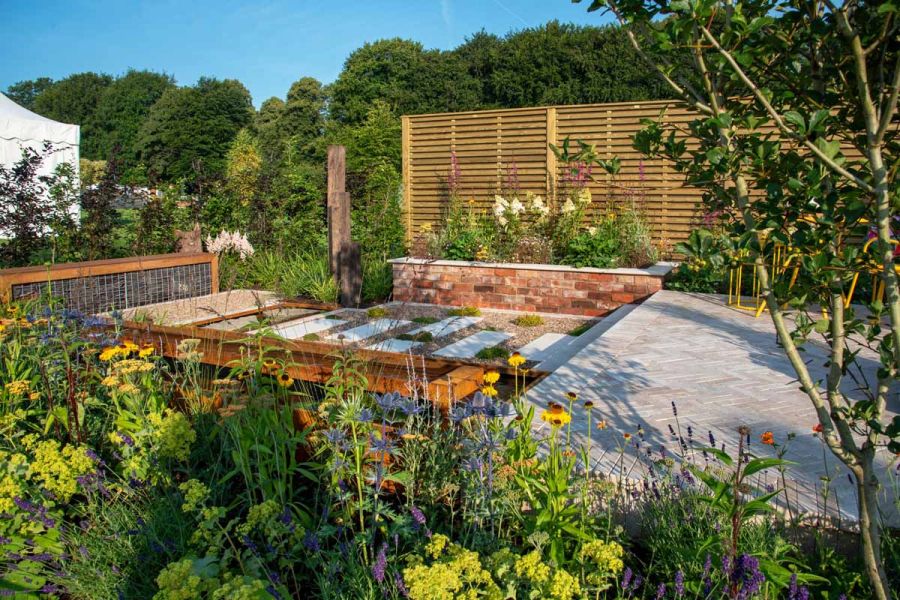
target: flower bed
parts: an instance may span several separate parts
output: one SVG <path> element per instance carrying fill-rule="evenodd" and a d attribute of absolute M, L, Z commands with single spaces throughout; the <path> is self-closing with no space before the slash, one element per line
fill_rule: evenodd
<path fill-rule="evenodd" d="M 662 288 L 663 281 L 674 265 L 670 263 L 661 262 L 644 269 L 626 268 L 613 269 L 575 268 L 561 265 L 496 263 L 400 258 L 391 261 L 393 269 L 394 301 L 417 302 L 447 305 L 593 316 L 602 316 L 624 304 L 640 302 Z"/>

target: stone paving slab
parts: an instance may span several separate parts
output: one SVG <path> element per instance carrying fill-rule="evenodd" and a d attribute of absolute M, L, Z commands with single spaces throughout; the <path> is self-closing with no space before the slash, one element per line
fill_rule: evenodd
<path fill-rule="evenodd" d="M 312 319 L 301 319 L 280 324 L 272 329 L 275 334 L 287 339 L 299 339 L 308 334 L 317 333 L 342 325 L 347 322 L 344 320 L 327 318 L 320 316 Z"/>
<path fill-rule="evenodd" d="M 383 318 L 374 320 L 357 327 L 334 334 L 329 336 L 330 339 L 342 339 L 347 342 L 355 342 L 364 340 L 391 331 L 389 330 L 410 326 L 412 322 L 403 320 Z"/>
<path fill-rule="evenodd" d="M 751 452 L 774 457 L 775 448 L 760 444 L 760 433 L 772 431 L 778 445 L 789 444 L 785 458 L 797 463 L 789 468 L 787 500 L 793 510 L 822 512 L 823 477 L 830 479 L 827 512 L 856 520 L 857 509 L 854 487 L 848 480 L 848 472 L 811 431 L 818 420 L 807 396 L 801 392 L 792 367 L 777 344 L 773 324 L 766 313 L 759 317 L 726 307 L 720 296 L 661 291 L 611 324 L 565 364 L 561 365 L 528 393 L 528 400 L 536 405 L 538 414 L 552 401 L 564 402 L 565 391 L 577 391 L 580 400 L 573 408 L 572 433 L 580 444 L 591 436 L 593 468 L 639 479 L 645 475 L 648 449 L 658 458 L 661 447 L 671 456 L 680 456 L 680 438 L 690 447 L 709 445 L 711 435 L 717 445 L 732 453 L 736 451 L 738 425 L 751 426 Z M 889 521 L 900 524 L 893 500 L 896 490 L 888 473 L 891 458 L 884 449 L 877 456 L 880 480 L 885 484 L 881 503 Z M 816 379 L 824 378 L 825 347 L 809 342 L 804 355 Z M 858 357 L 867 373 L 873 374 L 878 367 L 877 357 L 865 350 Z M 588 431 L 585 401 L 592 400 L 591 422 L 606 421 L 608 428 Z M 897 390 L 892 391 L 887 409 L 895 415 L 900 407 Z M 861 398 L 859 391 L 847 377 L 845 393 L 852 399 Z M 534 426 L 546 432 L 538 416 Z M 626 443 L 624 433 L 633 434 Z"/>
<path fill-rule="evenodd" d="M 466 337 L 435 352 L 434 355 L 451 358 L 473 358 L 481 350 L 485 348 L 495 346 L 512 337 L 512 335 L 504 332 L 496 331 L 488 331 L 484 330 Z"/>
<path fill-rule="evenodd" d="M 408 352 L 412 348 L 421 345 L 421 342 L 391 338 L 369 345 L 368 348 L 375 350 L 387 352 L 404 353 Z"/>
<path fill-rule="evenodd" d="M 552 357 L 556 357 L 566 353 L 573 342 L 577 340 L 577 336 L 559 333 L 548 333 L 539 337 L 518 349 L 518 352 L 523 355 L 526 359 L 536 361 L 540 363 Z"/>
<path fill-rule="evenodd" d="M 430 333 L 435 339 L 447 336 L 466 328 L 476 324 L 482 320 L 482 318 L 476 317 L 451 317 L 416 329 L 408 333 L 415 335 L 425 333 Z"/>

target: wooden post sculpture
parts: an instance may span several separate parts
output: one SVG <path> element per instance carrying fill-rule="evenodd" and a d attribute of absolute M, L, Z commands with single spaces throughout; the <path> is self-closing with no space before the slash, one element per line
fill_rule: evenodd
<path fill-rule="evenodd" d="M 361 299 L 362 277 L 361 252 L 359 243 L 350 241 L 342 244 L 339 258 L 340 272 L 340 304 L 345 307 L 358 307 Z"/>
<path fill-rule="evenodd" d="M 329 260 L 332 273 L 337 281 L 339 274 L 339 254 L 342 243 L 350 241 L 350 200 L 345 188 L 345 147 L 337 145 L 328 146 L 327 173 L 327 215 Z"/>

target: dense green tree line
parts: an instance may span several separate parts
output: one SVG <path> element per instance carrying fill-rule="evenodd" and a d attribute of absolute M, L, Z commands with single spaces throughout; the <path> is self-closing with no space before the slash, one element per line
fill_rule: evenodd
<path fill-rule="evenodd" d="M 13 84 L 5 91 L 12 99 L 44 116 L 81 125 L 83 158 L 106 159 L 115 151 L 127 174 L 157 182 L 223 174 L 227 150 L 239 130 L 250 125 L 266 163 L 279 162 L 289 155 L 293 158 L 320 159 L 323 138 L 338 129 L 363 125 L 375 101 L 382 101 L 393 115 L 508 107 L 647 99 L 667 96 L 669 91 L 647 75 L 621 29 L 588 27 L 551 22 L 541 27 L 522 30 L 502 37 L 479 31 L 452 51 L 429 50 L 413 40 L 389 39 L 366 44 L 349 55 L 337 80 L 327 86 L 305 76 L 289 87 L 286 97 L 265 99 L 258 111 L 253 110 L 249 93 L 238 81 L 203 78 L 194 85 L 177 87 L 171 75 L 132 70 L 117 78 L 92 72 L 74 74 L 55 82 L 45 77 Z"/>

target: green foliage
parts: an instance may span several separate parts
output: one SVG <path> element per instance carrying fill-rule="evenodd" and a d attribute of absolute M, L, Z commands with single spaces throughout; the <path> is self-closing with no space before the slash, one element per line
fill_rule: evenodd
<path fill-rule="evenodd" d="M 423 316 L 419 317 L 416 317 L 411 320 L 415 323 L 428 325 L 426 324 L 432 324 L 440 321 L 440 318 L 432 317 Z"/>
<path fill-rule="evenodd" d="M 528 314 L 515 318 L 513 321 L 514 324 L 521 327 L 534 327 L 542 325 L 544 323 L 544 319 L 540 316 L 535 314 Z"/>
<path fill-rule="evenodd" d="M 5 91 L 5 95 L 18 104 L 23 107 L 30 110 L 34 110 L 34 102 L 37 96 L 53 85 L 53 79 L 46 77 L 40 77 L 33 80 L 23 80 L 10 85 Z"/>
<path fill-rule="evenodd" d="M 672 97 L 672 92 L 661 82 L 648 76 L 640 58 L 634 50 L 623 29 L 611 26 L 599 28 L 550 21 L 544 25 L 515 31 L 502 38 L 482 32 L 476 34 L 455 50 L 469 66 L 470 71 L 480 83 L 481 107 L 512 107 L 611 102 Z M 679 53 L 672 52 L 669 56 L 675 64 L 679 63 Z"/>
<path fill-rule="evenodd" d="M 666 282 L 667 288 L 683 291 L 705 293 L 723 293 L 725 289 L 727 266 L 725 258 L 728 254 L 730 243 L 728 238 L 709 230 L 700 228 L 692 231 L 687 241 L 679 243 L 675 248 L 676 252 L 683 255 L 684 259 L 677 270 Z"/>
<path fill-rule="evenodd" d="M 122 192 L 119 183 L 119 173 L 120 163 L 115 157 L 111 157 L 107 164 L 100 182 L 92 189 L 85 190 L 81 197 L 82 219 L 80 234 L 82 242 L 82 251 L 85 260 L 95 260 L 114 257 L 115 252 L 115 234 L 121 218 L 113 205 Z"/>
<path fill-rule="evenodd" d="M 174 79 L 168 75 L 146 71 L 129 70 L 126 74 L 115 79 L 103 91 L 98 101 L 94 115 L 96 122 L 96 131 L 86 133 L 94 136 L 93 142 L 96 147 L 96 155 L 100 158 L 106 159 L 114 153 L 124 164 L 126 169 L 136 165 L 136 151 L 135 144 L 140 127 L 149 113 L 151 108 L 165 91 L 174 87 Z"/>
<path fill-rule="evenodd" d="M 169 88 L 152 107 L 137 136 L 136 145 L 139 160 L 145 164 L 151 179 L 169 181 L 180 178 L 196 181 L 200 170 L 207 175 L 220 175 L 224 172 L 226 151 L 239 130 L 249 124 L 253 113 L 250 94 L 239 81 L 201 78 L 194 87 Z"/>
<path fill-rule="evenodd" d="M 175 228 L 187 229 L 188 217 L 186 209 L 179 207 L 178 202 L 182 195 L 180 189 L 176 186 L 169 186 L 162 197 L 152 197 L 138 212 L 138 222 L 135 228 L 134 253 L 138 255 L 149 255 L 169 253 L 175 251 Z"/>
<path fill-rule="evenodd" d="M 391 294 L 393 286 L 393 272 L 392 265 L 378 258 L 366 256 L 362 260 L 362 267 L 363 275 L 361 296 L 364 302 L 374 302 L 387 300 Z"/>
<path fill-rule="evenodd" d="M 420 43 L 394 38 L 365 44 L 348 57 L 341 73 L 331 87 L 330 115 L 338 122 L 351 124 L 363 121 L 372 103 L 377 100 L 383 100 L 395 114 L 404 114 L 471 109 L 478 105 L 477 85 L 473 77 L 467 73 L 465 64 L 451 53 L 438 51 L 425 51 Z"/>
<path fill-rule="evenodd" d="M 417 334 L 407 333 L 401 334 L 396 336 L 396 339 L 409 341 L 413 341 L 423 343 L 428 343 L 434 340 L 434 335 L 430 332 L 421 332 Z"/>
<path fill-rule="evenodd" d="M 89 527 L 73 527 L 63 539 L 71 559 L 62 573 L 52 581 L 77 597 L 104 600 L 117 600 L 120 596 L 150 598 L 156 590 L 156 576 L 166 563 L 177 558 L 185 551 L 192 525 L 191 520 L 182 513 L 178 497 L 168 490 L 161 490 L 155 493 L 132 493 L 111 501 L 97 500 L 90 508 L 91 521 Z"/>
<path fill-rule="evenodd" d="M 495 346 L 491 347 L 487 347 L 480 350 L 476 353 L 475 357 L 480 359 L 487 360 L 507 359 L 510 355 L 510 351 L 506 348 L 502 346 Z"/>
<path fill-rule="evenodd" d="M 387 316 L 389 313 L 387 309 L 383 307 L 374 307 L 366 310 L 368 318 L 381 318 Z"/>
<path fill-rule="evenodd" d="M 474 306 L 465 306 L 467 307 L 462 307 L 451 309 L 447 311 L 448 316 L 461 317 L 476 317 L 481 315 L 481 312 L 479 308 Z"/>
<path fill-rule="evenodd" d="M 33 100 L 33 109 L 36 113 L 60 122 L 78 124 L 81 128 L 80 155 L 90 159 L 104 159 L 108 158 L 103 152 L 98 133 L 101 127 L 97 113 L 98 106 L 106 90 L 114 80 L 111 76 L 92 72 L 86 72 L 71 75 L 56 81 L 42 90 Z"/>

